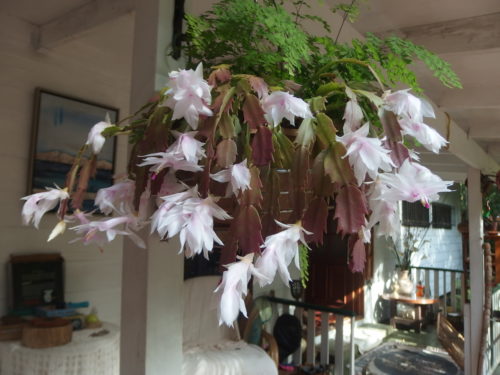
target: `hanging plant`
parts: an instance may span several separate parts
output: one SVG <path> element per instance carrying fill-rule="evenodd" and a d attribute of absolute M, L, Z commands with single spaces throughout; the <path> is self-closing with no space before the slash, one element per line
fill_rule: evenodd
<path fill-rule="evenodd" d="M 127 236 L 139 247 L 147 247 L 138 231 L 147 225 L 163 239 L 179 236 L 181 252 L 188 258 L 200 253 L 208 258 L 215 245 L 223 246 L 221 261 L 227 267 L 218 290 L 221 294 L 220 321 L 231 326 L 241 310 L 245 314 L 243 300 L 251 274 L 262 285 L 270 284 L 278 273 L 287 286 L 290 279 L 289 266 L 293 261 L 298 269 L 307 259 L 303 249 L 311 242 L 321 243 L 327 226 L 328 210 L 333 207 L 338 233 L 349 238 L 352 272 L 362 272 L 365 263 L 364 244 L 370 242 L 370 230 L 378 223 L 380 235 L 396 236 L 399 226 L 397 210 L 399 200 L 420 201 L 426 207 L 451 185 L 417 162 L 418 156 L 410 146 L 417 143 L 436 153 L 448 142 L 423 121 L 434 116 L 433 106 L 406 90 L 391 91 L 392 84 L 401 81 L 420 91 L 414 75 L 408 68 L 414 56 L 425 61 L 445 85 L 459 86 L 459 81 L 446 63 L 422 48 L 396 38 L 381 40 L 371 35 L 363 42 L 341 45 L 329 38 L 312 36 L 302 28 L 301 21 L 309 18 L 329 27 L 320 18 L 298 12 L 306 1 L 294 1 L 296 12 L 289 13 L 275 1 L 222 0 L 208 13 L 200 17 L 188 16 L 188 30 L 184 50 L 189 60 L 188 69 L 173 71 L 156 101 L 147 104 L 133 115 L 116 124 L 105 121 L 95 125 L 73 164 L 65 186 L 26 197 L 22 215 L 26 224 L 33 222 L 37 228 L 42 215 L 58 205 L 60 222 L 50 235 L 51 239 L 65 230 L 67 223 L 85 245 L 94 244 L 102 248 L 118 236 Z M 91 213 L 79 211 L 85 190 L 104 139 L 127 133 L 132 145 L 128 177 L 98 192 L 95 202 L 101 212 L 112 217 L 94 219 Z M 151 215 L 147 207 L 153 197 L 157 199 L 155 212 Z M 220 233 L 221 222 L 228 228 L 223 238 Z M 67 214 L 69 204 L 75 213 Z"/>

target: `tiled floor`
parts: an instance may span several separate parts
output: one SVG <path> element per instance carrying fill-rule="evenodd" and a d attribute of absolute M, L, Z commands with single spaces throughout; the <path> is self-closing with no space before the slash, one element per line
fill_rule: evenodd
<path fill-rule="evenodd" d="M 443 349 L 437 337 L 436 330 L 434 326 L 428 326 L 425 331 L 419 332 L 421 333 L 416 333 L 413 331 L 390 329 L 388 335 L 384 340 L 384 342 L 397 342 L 404 343 L 405 345 L 421 347 L 429 347 L 439 349 Z"/>
<path fill-rule="evenodd" d="M 437 338 L 435 327 L 430 326 L 420 333 L 416 333 L 413 331 L 397 330 L 388 325 L 380 324 L 367 324 L 362 327 L 371 328 L 378 331 L 382 330 L 387 332 L 387 335 L 383 341 L 384 342 L 393 342 L 402 343 L 406 345 L 424 348 L 428 350 L 434 350 L 438 352 L 444 351 Z M 298 373 L 280 371 L 280 375 L 294 375 Z"/>
<path fill-rule="evenodd" d="M 394 329 L 388 325 L 378 324 L 367 324 L 362 326 L 375 329 L 379 331 L 382 330 L 387 330 L 387 335 L 383 341 L 384 342 L 394 342 L 401 343 L 405 345 L 418 347 L 437 352 L 445 352 L 439 341 L 436 332 L 435 327 L 429 325 L 424 332 L 418 333 L 412 331 L 400 330 Z M 280 375 L 295 375 L 298 373 L 286 372 L 280 371 Z M 498 367 L 492 375 L 500 375 L 500 367 Z"/>

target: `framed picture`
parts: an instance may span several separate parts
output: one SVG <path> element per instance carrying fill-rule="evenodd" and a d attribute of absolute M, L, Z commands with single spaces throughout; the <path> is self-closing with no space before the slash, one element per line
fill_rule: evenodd
<path fill-rule="evenodd" d="M 66 176 L 81 146 L 86 142 L 89 131 L 93 125 L 100 121 L 104 121 L 107 114 L 113 124 L 118 120 L 119 109 L 50 91 L 38 87 L 35 91 L 35 99 L 31 148 L 32 153 L 29 176 L 28 194 L 44 191 L 46 187 L 54 187 L 54 184 L 64 188 Z M 112 185 L 115 163 L 116 141 L 107 141 L 98 157 L 96 178 L 90 180 L 87 195 L 83 204 L 83 210 L 94 210 L 94 198 L 98 189 Z"/>

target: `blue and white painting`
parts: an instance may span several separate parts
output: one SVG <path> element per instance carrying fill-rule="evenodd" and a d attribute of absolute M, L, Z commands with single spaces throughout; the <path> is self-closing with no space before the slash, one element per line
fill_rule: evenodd
<path fill-rule="evenodd" d="M 41 90 L 39 97 L 38 129 L 34 155 L 34 162 L 32 188 L 34 192 L 45 190 L 45 187 L 52 187 L 56 184 L 61 187 L 65 186 L 66 176 L 79 150 L 86 140 L 89 131 L 93 125 L 100 121 L 104 121 L 107 114 L 113 124 L 117 121 L 118 110 L 88 103 Z M 114 140 L 108 140 L 98 157 L 97 172 L 95 178 L 89 181 L 89 192 L 83 208 L 88 210 L 93 208 L 93 199 L 98 189 L 109 186 L 113 183 L 114 149 Z"/>

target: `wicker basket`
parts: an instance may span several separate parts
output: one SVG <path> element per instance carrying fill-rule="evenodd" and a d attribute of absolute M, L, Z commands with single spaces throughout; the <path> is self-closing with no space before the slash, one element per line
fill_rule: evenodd
<path fill-rule="evenodd" d="M 0 341 L 20 340 L 22 336 L 22 332 L 23 328 L 26 324 L 24 323 L 21 323 L 17 324 L 4 324 L 0 325 Z"/>
<path fill-rule="evenodd" d="M 71 341 L 73 328 L 71 322 L 65 319 L 58 318 L 54 319 L 34 319 L 31 324 L 24 327 L 22 331 L 22 345 L 31 348 L 45 348 L 63 345 L 68 343 Z"/>

